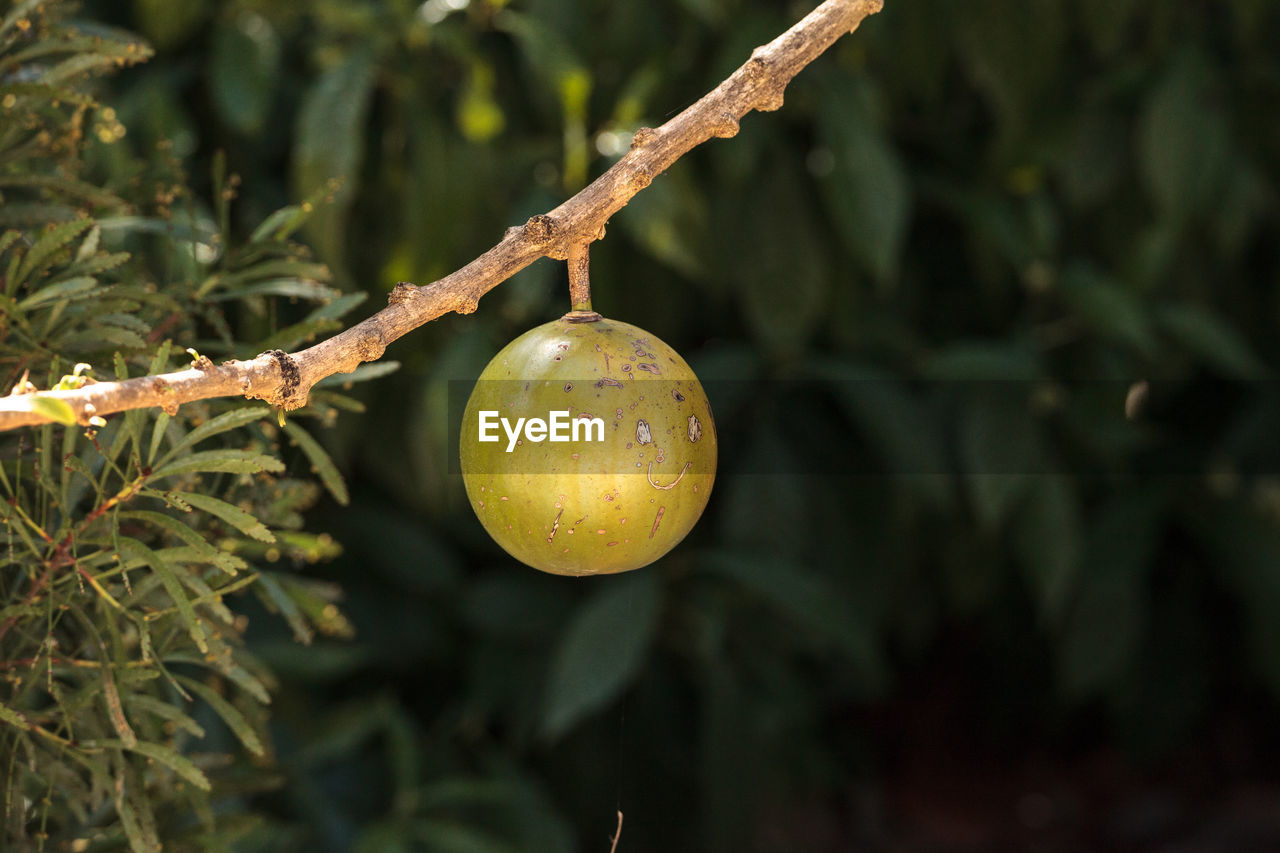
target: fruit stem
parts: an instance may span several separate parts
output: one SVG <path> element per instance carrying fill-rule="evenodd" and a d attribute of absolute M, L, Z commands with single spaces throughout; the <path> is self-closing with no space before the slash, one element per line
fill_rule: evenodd
<path fill-rule="evenodd" d="M 574 243 L 569 249 L 568 260 L 569 283 L 572 311 L 592 312 L 589 272 L 589 242 Z"/>

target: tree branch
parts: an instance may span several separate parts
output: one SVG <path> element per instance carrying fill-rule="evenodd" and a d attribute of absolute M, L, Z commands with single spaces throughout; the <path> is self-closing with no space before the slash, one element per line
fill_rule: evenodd
<path fill-rule="evenodd" d="M 609 219 L 683 155 L 709 139 L 735 136 L 741 118 L 752 110 L 773 111 L 782 106 L 785 87 L 798 72 L 868 16 L 881 10 L 883 0 L 825 0 L 801 21 L 767 45 L 756 48 L 749 60 L 705 96 L 659 128 L 640 128 L 633 136 L 631 150 L 596 180 L 555 209 L 508 230 L 501 242 L 456 272 L 422 288 L 402 282 L 390 293 L 387 308 L 333 337 L 291 355 L 275 350 L 246 361 L 229 361 L 219 365 L 201 358 L 188 370 L 121 381 L 92 383 L 79 389 L 22 394 L 0 398 L 0 430 L 51 422 L 32 405 L 35 397 L 60 399 L 70 405 L 79 423 L 87 424 L 90 418 L 126 410 L 158 406 L 172 412 L 181 403 L 216 397 L 244 395 L 288 410 L 305 406 L 311 386 L 329 375 L 352 372 L 360 363 L 379 359 L 389 343 L 448 312 L 472 313 L 484 294 L 542 256 L 566 260 L 573 248 L 600 238 Z"/>

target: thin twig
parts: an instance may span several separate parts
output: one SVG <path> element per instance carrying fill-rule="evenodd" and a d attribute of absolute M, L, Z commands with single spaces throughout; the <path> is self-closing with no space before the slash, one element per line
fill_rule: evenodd
<path fill-rule="evenodd" d="M 610 853 L 616 853 L 618 843 L 621 834 L 623 822 L 623 812 L 619 809 L 617 812 L 617 827 L 615 833 L 612 837 L 612 843 Z"/>
<path fill-rule="evenodd" d="M 387 308 L 331 338 L 291 355 L 275 349 L 246 361 L 229 361 L 217 366 L 203 358 L 189 370 L 116 382 L 99 382 L 74 390 L 42 392 L 39 396 L 64 400 L 82 425 L 90 418 L 126 410 L 159 406 L 172 413 L 179 404 L 207 398 L 244 395 L 288 410 L 305 406 L 311 386 L 329 375 L 352 372 L 360 363 L 379 359 L 389 343 L 448 312 L 472 313 L 484 294 L 540 257 L 566 260 L 572 248 L 599 239 L 608 220 L 684 154 L 711 138 L 735 136 L 741 118 L 752 110 L 771 111 L 782 107 L 784 90 L 793 77 L 843 35 L 856 29 L 864 18 L 881 10 L 883 0 L 827 0 L 769 44 L 756 48 L 750 59 L 709 93 L 659 128 L 640 128 L 633 136 L 630 151 L 590 185 L 556 208 L 507 231 L 501 242 L 467 265 L 430 285 L 419 287 L 401 282 L 391 292 Z M 0 430 L 50 422 L 50 418 L 33 410 L 32 394 L 0 398 Z"/>

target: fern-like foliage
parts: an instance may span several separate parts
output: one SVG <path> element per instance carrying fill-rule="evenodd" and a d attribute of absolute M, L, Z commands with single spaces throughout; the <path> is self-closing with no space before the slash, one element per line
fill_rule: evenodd
<path fill-rule="evenodd" d="M 328 588 L 300 578 L 290 567 L 332 557 L 338 547 L 326 537 L 303 532 L 301 513 L 321 495 L 321 485 L 290 473 L 312 468 L 337 501 L 347 501 L 342 476 L 298 418 L 332 419 L 339 409 L 359 409 L 352 399 L 323 388 L 282 430 L 268 407 L 224 400 L 114 416 L 86 430 L 53 405 L 48 414 L 64 422 L 0 437 L 0 849 L 100 850 L 228 849 L 239 825 L 223 804 L 269 783 L 270 745 L 264 729 L 272 676 L 240 643 L 245 623 L 227 602 L 248 589 L 287 620 L 298 638 L 350 632 Z M 179 163 L 166 156 L 134 157 L 115 112 L 92 95 L 97 75 L 147 59 L 149 47 L 130 35 L 75 21 L 55 0 L 22 0 L 3 14 L 0 37 L 0 394 L 176 370 L 194 356 L 229 357 L 294 346 L 334 327 L 360 300 L 328 286 L 329 273 L 290 238 L 320 198 L 274 213 L 242 245 L 232 246 L 230 215 L 236 180 L 217 169 L 211 205 L 193 197 Z M 251 344 L 236 337 L 243 328 L 258 336 Z"/>

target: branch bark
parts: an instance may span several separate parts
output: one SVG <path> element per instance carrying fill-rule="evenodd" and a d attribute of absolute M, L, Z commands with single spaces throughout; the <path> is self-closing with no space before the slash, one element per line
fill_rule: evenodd
<path fill-rule="evenodd" d="M 767 45 L 756 48 L 750 59 L 709 93 L 659 128 L 640 128 L 633 136 L 630 151 L 587 187 L 550 212 L 532 217 L 525 225 L 510 228 L 498 244 L 462 268 L 427 286 L 398 283 L 383 310 L 333 337 L 290 355 L 276 349 L 246 361 L 232 360 L 217 366 L 203 358 L 187 370 L 121 381 L 92 383 L 76 390 L 38 392 L 0 398 L 0 431 L 51 421 L 32 407 L 35 396 L 66 401 L 82 425 L 94 417 L 137 408 L 160 407 L 172 412 L 182 403 L 217 397 L 244 395 L 289 410 L 305 405 L 312 385 L 329 375 L 352 372 L 359 364 L 380 358 L 388 344 L 446 313 L 473 313 L 482 295 L 541 257 L 568 260 L 571 250 L 600 238 L 609 219 L 683 155 L 709 139 L 734 137 L 742 117 L 753 110 L 772 111 L 782 107 L 785 88 L 797 73 L 868 16 L 882 9 L 883 0 L 825 0 L 803 19 Z"/>

